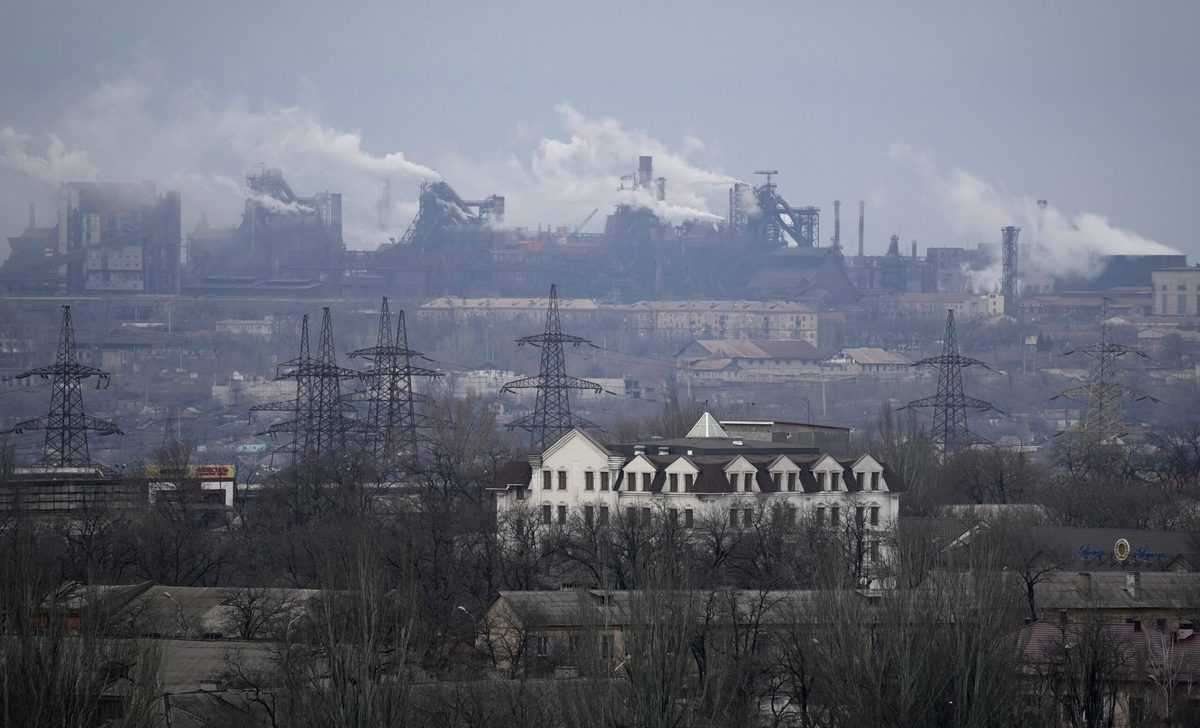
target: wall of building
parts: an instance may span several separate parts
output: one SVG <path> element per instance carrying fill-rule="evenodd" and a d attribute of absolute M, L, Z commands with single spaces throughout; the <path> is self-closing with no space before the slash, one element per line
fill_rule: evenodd
<path fill-rule="evenodd" d="M 1154 271 L 1151 273 L 1153 292 L 1153 311 L 1155 316 L 1200 316 L 1200 269 L 1189 269 Z"/>

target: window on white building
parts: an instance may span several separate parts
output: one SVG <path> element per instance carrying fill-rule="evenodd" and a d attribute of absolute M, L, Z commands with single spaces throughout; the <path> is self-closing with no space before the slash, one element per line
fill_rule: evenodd
<path fill-rule="evenodd" d="M 550 525 L 552 518 L 552 507 L 549 505 L 542 505 L 542 523 L 545 525 Z"/>
<path fill-rule="evenodd" d="M 826 518 L 826 508 L 823 506 L 818 506 L 816 509 L 816 524 L 819 526 L 824 526 Z"/>
<path fill-rule="evenodd" d="M 830 517 L 831 525 L 835 527 L 840 525 L 840 506 L 832 506 L 830 510 Z"/>
<path fill-rule="evenodd" d="M 694 527 L 694 514 L 693 509 L 685 509 L 684 527 L 689 529 Z"/>
<path fill-rule="evenodd" d="M 602 471 L 600 474 L 600 491 L 609 491 L 610 487 L 610 473 L 607 471 Z"/>
<path fill-rule="evenodd" d="M 795 492 L 797 487 L 797 472 L 789 472 L 787 475 L 787 488 L 788 492 Z"/>
<path fill-rule="evenodd" d="M 594 487 L 595 473 L 589 470 L 585 472 L 585 491 L 593 491 Z"/>
<path fill-rule="evenodd" d="M 684 477 L 685 485 L 685 491 L 690 492 L 693 490 L 695 476 L 691 473 L 686 473 Z"/>
<path fill-rule="evenodd" d="M 564 505 L 558 505 L 557 508 L 557 523 L 560 525 L 565 525 L 567 518 L 567 507 Z"/>
<path fill-rule="evenodd" d="M 552 473 L 548 470 L 543 470 L 542 473 L 542 482 L 544 490 L 550 490 L 552 487 Z"/>
<path fill-rule="evenodd" d="M 678 479 L 679 477 L 677 473 L 669 473 L 669 490 L 673 493 L 678 492 Z"/>
<path fill-rule="evenodd" d="M 584 506 L 584 516 L 585 524 L 592 527 L 594 520 L 594 507 L 590 505 Z"/>
<path fill-rule="evenodd" d="M 872 491 L 878 491 L 880 486 L 880 482 L 881 476 L 880 472 L 876 471 L 871 473 L 871 487 L 870 485 Z"/>
<path fill-rule="evenodd" d="M 642 489 L 643 492 L 649 492 L 651 488 L 652 473 L 641 473 Z"/>
<path fill-rule="evenodd" d="M 879 526 L 879 516 L 880 510 L 879 506 L 870 506 L 870 525 L 875 526 Z"/>
<path fill-rule="evenodd" d="M 609 522 L 609 508 L 606 506 L 600 506 L 599 511 L 599 525 L 607 525 Z"/>

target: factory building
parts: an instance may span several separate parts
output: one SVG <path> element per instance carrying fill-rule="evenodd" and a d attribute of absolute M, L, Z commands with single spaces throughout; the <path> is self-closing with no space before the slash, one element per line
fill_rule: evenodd
<path fill-rule="evenodd" d="M 8 289 L 21 292 L 118 293 L 178 294 L 181 268 L 181 202 L 179 192 L 171 191 L 159 195 L 153 183 L 71 182 L 61 187 L 55 226 L 38 228 L 32 209 L 28 227 L 21 235 L 9 238 L 12 254 L 0 270 L 0 282 Z"/>
<path fill-rule="evenodd" d="M 1174 268 L 1153 271 L 1151 275 L 1153 294 L 1153 312 L 1155 316 L 1200 316 L 1200 268 Z"/>
<path fill-rule="evenodd" d="M 308 197 L 299 197 L 277 169 L 264 169 L 246 178 L 247 194 L 241 224 L 237 228 L 220 230 L 201 223 L 189 238 L 189 279 L 185 287 L 191 293 L 204 294 L 272 292 L 325 293 L 340 280 L 345 262 L 342 232 L 342 199 L 339 193 L 324 192 Z"/>

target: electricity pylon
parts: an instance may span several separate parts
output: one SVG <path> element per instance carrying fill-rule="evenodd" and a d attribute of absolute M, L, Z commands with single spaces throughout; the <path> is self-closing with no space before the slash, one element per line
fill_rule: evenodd
<path fill-rule="evenodd" d="M 413 377 L 435 378 L 442 376 L 441 372 L 413 365 L 413 358 L 425 358 L 422 353 L 408 348 L 408 339 L 404 312 L 400 310 L 396 330 L 393 337 L 388 300 L 385 296 L 382 300 L 376 346 L 351 352 L 348 357 L 368 361 L 371 366 L 359 376 L 368 384 L 366 390 L 352 393 L 349 399 L 368 402 L 368 410 L 363 429 L 366 439 L 366 446 L 385 477 L 396 475 L 400 465 L 404 463 L 415 470 L 419 464 L 419 451 L 417 402 L 423 398 L 413 387 Z"/>
<path fill-rule="evenodd" d="M 1107 309 L 1109 299 L 1105 298 L 1102 303 L 1099 340 L 1096 344 L 1076 350 L 1065 352 L 1065 356 L 1079 352 L 1090 360 L 1088 379 L 1083 385 L 1066 389 L 1051 399 L 1065 399 L 1084 400 L 1087 404 L 1084 420 L 1074 432 L 1080 437 L 1082 447 L 1086 449 L 1112 443 L 1125 433 L 1126 428 L 1121 415 L 1121 400 L 1128 399 L 1134 401 L 1158 401 L 1125 385 L 1120 381 L 1121 371 L 1117 364 L 1120 358 L 1129 355 L 1144 359 L 1149 359 L 1145 353 L 1137 349 L 1113 342 L 1110 338 Z"/>
<path fill-rule="evenodd" d="M 64 305 L 59 344 L 55 364 L 30 370 L 15 376 L 14 380 L 37 376 L 52 383 L 50 406 L 46 416 L 17 423 L 5 432 L 19 433 L 29 430 L 44 430 L 45 436 L 41 461 L 43 465 L 54 467 L 84 466 L 91 465 L 88 437 L 88 431 L 102 435 L 123 434 L 116 424 L 86 415 L 82 399 L 82 382 L 95 376 L 97 388 L 107 388 L 110 380 L 109 373 L 80 363 L 77 357 L 70 306 Z"/>
<path fill-rule="evenodd" d="M 508 429 L 520 429 L 530 433 L 532 445 L 543 450 L 563 433 L 575 426 L 590 424 L 571 414 L 570 393 L 573 389 L 600 393 L 604 391 L 600 385 L 586 380 L 570 376 L 566 372 L 564 344 L 594 346 L 590 340 L 562 333 L 561 326 L 557 286 L 552 284 L 547 311 L 545 329 L 542 334 L 516 339 L 519 346 L 530 345 L 541 349 L 541 361 L 539 374 L 505 383 L 500 393 L 514 393 L 522 389 L 536 389 L 535 409 L 531 413 L 510 423 Z"/>
<path fill-rule="evenodd" d="M 961 355 L 958 350 L 953 309 L 948 311 L 942 354 L 915 362 L 912 366 L 934 366 L 938 372 L 938 389 L 934 396 L 912 401 L 899 409 L 933 408 L 932 438 L 944 454 L 951 455 L 970 445 L 983 440 L 970 431 L 967 421 L 967 410 L 986 411 L 999 411 L 991 403 L 965 395 L 963 384 L 962 369 L 973 366 L 991 369 L 981 361 Z"/>

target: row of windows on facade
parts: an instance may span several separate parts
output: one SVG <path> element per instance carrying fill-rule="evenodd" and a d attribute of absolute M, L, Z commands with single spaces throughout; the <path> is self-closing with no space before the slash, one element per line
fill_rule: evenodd
<path fill-rule="evenodd" d="M 568 505 L 553 506 L 544 504 L 541 511 L 542 525 L 566 525 L 568 516 Z M 586 505 L 582 509 L 585 525 L 608 525 L 610 521 L 610 507 Z M 878 526 L 880 522 L 880 506 L 855 506 L 855 523 L 859 526 L 867 525 Z M 818 526 L 826 526 L 828 513 L 828 525 L 841 526 L 841 508 L 835 505 L 830 507 L 818 506 L 815 510 L 815 521 Z M 753 525 L 755 508 L 730 508 L 729 513 L 729 524 L 734 527 L 741 526 L 749 527 Z M 628 507 L 625 512 L 630 523 L 637 523 L 640 515 L 641 523 L 650 524 L 652 509 L 648 507 Z M 786 507 L 773 510 L 773 518 L 777 523 L 796 524 L 798 508 Z M 683 528 L 693 528 L 695 524 L 694 508 L 682 509 L 683 518 L 682 522 Z M 673 526 L 680 526 L 680 509 L 670 507 L 667 511 L 667 522 Z"/>
<path fill-rule="evenodd" d="M 827 473 L 822 471 L 815 473 L 818 489 L 825 492 L 840 490 L 842 473 L 837 471 Z M 786 487 L 787 492 L 798 492 L 798 473 L 793 471 L 786 473 L 774 472 L 772 476 L 775 487 L 782 491 Z M 752 472 L 736 473 L 728 473 L 729 481 L 736 491 L 741 483 L 742 492 L 753 492 L 756 474 Z M 860 488 L 866 487 L 869 474 L 869 487 L 871 491 L 879 491 L 881 481 L 880 472 L 857 473 Z M 668 473 L 667 492 L 680 492 L 681 473 Z M 552 490 L 555 471 L 542 470 L 542 490 Z M 682 492 L 692 492 L 696 475 L 685 472 L 682 476 Z M 594 491 L 596 484 L 596 471 L 585 471 L 584 491 Z M 642 492 L 650 492 L 653 473 L 640 473 L 640 484 Z M 599 491 L 610 491 L 610 471 L 600 471 Z M 567 490 L 567 471 L 557 471 L 557 490 Z M 629 473 L 630 491 L 638 490 L 638 473 Z"/>

